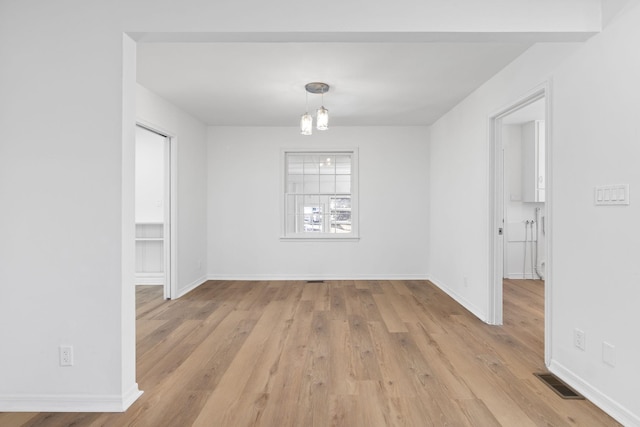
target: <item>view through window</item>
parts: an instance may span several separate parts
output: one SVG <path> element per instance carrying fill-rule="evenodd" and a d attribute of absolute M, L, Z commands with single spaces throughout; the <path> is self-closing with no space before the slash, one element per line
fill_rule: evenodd
<path fill-rule="evenodd" d="M 349 234 L 353 231 L 352 200 L 353 180 L 352 167 L 354 152 L 285 152 L 285 159 L 286 166 L 285 175 L 286 179 L 285 188 L 285 228 L 287 236 L 303 234 L 308 236 L 313 235 L 320 237 L 324 235 L 335 236 L 339 234 Z"/>

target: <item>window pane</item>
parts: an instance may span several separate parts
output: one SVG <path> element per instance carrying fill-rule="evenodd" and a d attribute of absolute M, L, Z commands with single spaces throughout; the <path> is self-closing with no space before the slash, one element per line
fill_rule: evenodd
<path fill-rule="evenodd" d="M 320 175 L 320 193 L 327 194 L 334 194 L 336 191 L 335 175 Z"/>
<path fill-rule="evenodd" d="M 287 174 L 302 174 L 303 172 L 304 156 L 298 155 L 287 155 Z"/>
<path fill-rule="evenodd" d="M 331 174 L 331 175 L 335 174 L 335 157 L 328 155 L 323 155 L 320 159 L 319 168 L 320 166 L 320 174 Z"/>
<path fill-rule="evenodd" d="M 299 175 L 297 174 L 295 175 L 289 175 L 288 177 L 287 188 L 287 193 L 302 193 L 303 191 L 303 175 Z"/>
<path fill-rule="evenodd" d="M 336 193 L 350 193 L 351 191 L 351 176 L 349 175 L 336 175 Z"/>
<path fill-rule="evenodd" d="M 304 210 L 304 232 L 323 232 L 323 210 L 321 206 L 317 205 L 305 205 Z"/>
<path fill-rule="evenodd" d="M 330 200 L 332 196 L 324 195 L 323 195 L 319 197 L 319 203 L 325 213 L 329 211 L 327 210 L 330 210 Z"/>
<path fill-rule="evenodd" d="M 300 195 L 287 195 L 286 214 L 288 215 L 301 214 L 304 206 L 304 196 Z"/>
<path fill-rule="evenodd" d="M 320 197 L 317 195 L 305 195 L 303 199 L 303 207 L 320 207 Z M 299 213 L 303 213 L 300 210 Z"/>
<path fill-rule="evenodd" d="M 297 218 L 295 215 L 287 215 L 286 218 L 286 228 L 285 226 L 286 233 L 294 233 L 302 231 L 298 225 Z"/>
<path fill-rule="evenodd" d="M 336 156 L 335 160 L 336 164 L 336 174 L 351 174 L 351 157 L 349 156 Z"/>
<path fill-rule="evenodd" d="M 350 196 L 342 196 L 338 197 L 332 197 L 331 200 L 331 209 L 350 209 L 351 207 L 351 200 Z"/>
<path fill-rule="evenodd" d="M 305 155 L 304 168 L 304 174 L 306 175 L 308 174 L 315 175 L 319 174 L 319 167 L 320 159 L 318 156 L 314 155 L 307 155 L 306 157 Z"/>
<path fill-rule="evenodd" d="M 305 194 L 314 193 L 319 193 L 319 175 L 305 175 L 304 178 L 304 190 L 303 190 Z"/>

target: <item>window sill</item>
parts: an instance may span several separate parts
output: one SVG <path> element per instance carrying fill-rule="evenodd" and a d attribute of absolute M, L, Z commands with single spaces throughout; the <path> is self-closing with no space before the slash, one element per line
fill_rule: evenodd
<path fill-rule="evenodd" d="M 314 237 L 308 236 L 297 235 L 295 236 L 281 236 L 279 241 L 288 242 L 357 242 L 361 239 L 357 236 L 347 236 L 343 237 L 331 236 L 318 236 Z"/>

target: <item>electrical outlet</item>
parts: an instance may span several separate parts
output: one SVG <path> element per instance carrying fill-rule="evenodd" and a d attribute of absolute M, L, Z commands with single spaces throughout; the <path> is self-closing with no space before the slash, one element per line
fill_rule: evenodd
<path fill-rule="evenodd" d="M 468 287 L 468 278 L 469 277 L 465 276 L 464 275 L 463 280 L 464 287 Z"/>
<path fill-rule="evenodd" d="M 60 366 L 73 366 L 74 361 L 73 356 L 73 347 L 68 345 L 61 345 L 59 348 L 59 356 Z"/>
<path fill-rule="evenodd" d="M 586 344 L 585 342 L 586 338 L 585 336 L 585 332 L 575 327 L 574 332 L 574 343 L 575 347 L 583 351 L 585 351 Z"/>
<path fill-rule="evenodd" d="M 603 362 L 608 365 L 612 367 L 615 367 L 615 346 L 607 342 L 603 342 Z"/>

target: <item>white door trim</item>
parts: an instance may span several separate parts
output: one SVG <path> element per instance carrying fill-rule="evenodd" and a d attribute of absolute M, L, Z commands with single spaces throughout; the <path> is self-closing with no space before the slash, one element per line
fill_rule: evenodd
<path fill-rule="evenodd" d="M 136 125 L 163 136 L 166 138 L 165 149 L 165 162 L 164 169 L 165 173 L 164 192 L 164 200 L 168 201 L 164 206 L 164 234 L 165 238 L 164 251 L 165 280 L 164 287 L 164 299 L 170 299 L 178 297 L 177 286 L 177 186 L 177 137 L 172 133 L 152 123 L 141 119 L 136 119 Z"/>
<path fill-rule="evenodd" d="M 552 276 L 552 214 L 553 189 L 551 169 L 552 159 L 552 144 L 551 131 L 552 127 L 551 100 L 551 80 L 548 80 L 489 116 L 489 160 L 490 170 L 489 177 L 490 181 L 489 222 L 489 266 L 487 323 L 500 326 L 503 322 L 503 288 L 504 236 L 498 232 L 500 228 L 504 229 L 504 198 L 503 183 L 504 167 L 502 132 L 502 118 L 540 99 L 545 98 L 546 145 L 546 184 L 545 223 L 547 232 L 545 242 L 546 263 L 545 268 L 545 364 L 549 366 L 551 355 L 551 327 L 552 321 L 551 302 Z"/>

